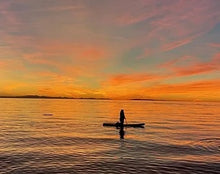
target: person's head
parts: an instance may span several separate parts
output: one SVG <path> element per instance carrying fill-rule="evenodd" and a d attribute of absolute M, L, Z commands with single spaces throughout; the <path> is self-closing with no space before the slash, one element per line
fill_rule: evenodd
<path fill-rule="evenodd" d="M 125 111 L 122 109 L 121 109 L 120 113 L 121 111 L 121 113 Z"/>

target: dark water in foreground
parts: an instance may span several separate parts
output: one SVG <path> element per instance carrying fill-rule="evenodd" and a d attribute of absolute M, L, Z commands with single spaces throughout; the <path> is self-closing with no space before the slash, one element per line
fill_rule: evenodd
<path fill-rule="evenodd" d="M 88 173 L 92 172 L 97 173 L 208 173 L 220 173 L 220 103 L 188 102 L 168 102 L 130 101 L 86 100 L 67 100 L 33 99 L 0 99 L 0 173 Z M 119 130 L 112 127 L 103 127 L 102 122 L 116 122 L 121 108 L 124 108 L 128 123 L 139 122 L 146 122 L 145 128 L 125 128 L 125 139 L 120 139 L 119 134 Z"/>

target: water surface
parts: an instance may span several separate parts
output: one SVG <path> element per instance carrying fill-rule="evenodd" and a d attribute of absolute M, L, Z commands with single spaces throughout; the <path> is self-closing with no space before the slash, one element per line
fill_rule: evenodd
<path fill-rule="evenodd" d="M 85 100 L 51 99 L 0 99 L 0 173 L 87 173 L 91 172 L 100 173 L 219 173 L 220 169 L 220 103 L 204 102 L 179 102 L 157 101 L 107 100 Z M 120 139 L 119 130 L 112 127 L 103 127 L 102 122 L 118 122 L 119 112 L 122 107 L 125 111 L 128 123 L 146 122 L 145 128 L 126 128 L 124 139 Z"/>

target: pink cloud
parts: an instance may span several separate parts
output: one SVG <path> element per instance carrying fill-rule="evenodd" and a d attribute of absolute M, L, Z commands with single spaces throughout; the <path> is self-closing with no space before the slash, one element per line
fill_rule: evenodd
<path fill-rule="evenodd" d="M 146 27 L 142 27 L 147 29 L 145 35 L 141 35 L 141 37 L 131 38 L 134 39 L 132 46 L 142 44 L 149 45 L 152 41 L 158 41 L 157 48 L 156 52 L 160 51 L 168 51 L 188 44 L 212 29 L 220 20 L 220 11 L 214 10 L 219 2 L 213 1 L 207 1 L 203 0 L 199 1 L 185 1 L 179 0 L 181 1 L 140 1 L 139 5 L 133 5 L 131 9 L 130 5 L 128 10 L 118 18 L 119 25 L 134 25 L 139 22 L 146 21 Z M 153 49 L 152 52 L 155 52 Z"/>
<path fill-rule="evenodd" d="M 1 61 L 0 62 L 0 67 L 1 69 L 5 67 L 5 62 Z"/>
<path fill-rule="evenodd" d="M 20 60 L 15 59 L 17 60 L 12 59 L 14 60 L 10 59 L 2 59 L 4 60 L 0 60 L 0 67 L 1 69 L 10 71 L 13 70 L 24 70 L 26 69 L 22 61 Z"/>
<path fill-rule="evenodd" d="M 187 44 L 191 42 L 192 42 L 193 38 L 185 38 L 187 39 L 177 41 L 167 44 L 163 45 L 162 49 L 165 51 L 167 51 L 172 50 L 176 48 Z"/>
<path fill-rule="evenodd" d="M 112 53 L 109 50 L 109 48 L 103 45 L 95 44 L 84 43 L 80 44 L 65 42 L 56 42 L 56 41 L 40 39 L 34 42 L 30 41 L 29 46 L 30 44 L 33 50 L 34 47 L 34 52 L 30 53 L 23 54 L 23 58 L 27 61 L 28 61 L 34 64 L 45 64 L 55 66 L 65 65 L 67 66 L 74 65 L 78 66 L 86 64 L 98 64 L 96 65 L 102 64 L 110 57 Z M 63 59 L 67 61 L 63 61 L 63 60 Z"/>
<path fill-rule="evenodd" d="M 8 30 L 14 27 L 18 27 L 21 23 L 21 22 L 16 14 L 10 10 L 10 7 L 13 2 L 11 1 L 4 1 L 0 2 L 0 16 L 1 14 L 4 20 L 3 21 L 4 25 L 2 27 L 4 30 L 7 25 L 7 30 Z"/>
<path fill-rule="evenodd" d="M 84 61 L 95 60 L 105 59 L 109 57 L 111 53 L 110 52 L 108 47 L 104 45 L 102 45 L 95 43 L 82 43 L 78 44 L 76 43 L 62 42 L 58 42 L 50 40 L 45 40 L 41 39 L 37 41 L 36 41 L 33 46 L 35 47 L 36 51 L 51 55 L 71 56 L 76 57 L 72 59 L 80 59 L 80 61 Z"/>
<path fill-rule="evenodd" d="M 61 11 L 78 10 L 83 9 L 85 8 L 81 5 L 75 5 L 71 4 L 73 5 L 63 6 L 51 6 L 47 8 L 39 9 L 34 10 L 37 11 L 53 11 L 57 12 Z"/>
<path fill-rule="evenodd" d="M 176 66 L 176 64 L 182 64 L 178 66 L 184 66 L 187 62 L 187 67 L 189 64 L 190 63 L 194 62 L 198 60 L 199 59 L 188 55 L 186 56 L 185 56 L 175 59 L 168 61 L 159 65 L 159 67 L 164 68 L 170 68 L 174 66 Z"/>
<path fill-rule="evenodd" d="M 208 62 L 204 62 L 203 64 L 203 62 L 191 65 L 192 66 L 184 67 L 175 67 L 174 70 L 177 74 L 181 76 L 190 75 L 199 74 L 209 72 L 220 70 L 220 63 L 219 65 L 220 59 L 220 54 L 218 54 L 214 56 L 213 59 Z"/>
<path fill-rule="evenodd" d="M 220 48 L 220 43 L 210 43 L 209 46 L 216 48 Z"/>
<path fill-rule="evenodd" d="M 148 81 L 152 81 L 162 79 L 166 76 L 161 76 L 152 74 L 142 73 L 137 73 L 135 74 L 119 74 L 111 76 L 105 83 L 112 85 L 120 85 L 132 83 L 139 82 Z"/>
<path fill-rule="evenodd" d="M 95 48 L 96 47 L 92 47 L 90 48 L 86 48 L 85 50 L 81 50 L 83 51 L 79 54 L 81 58 L 89 60 L 99 60 L 103 58 L 105 58 L 106 55 L 103 49 Z"/>
<path fill-rule="evenodd" d="M 197 74 L 206 73 L 220 70 L 220 64 L 219 66 L 220 58 L 220 53 L 217 53 L 210 61 L 206 62 L 201 62 L 197 61 L 200 60 L 193 57 L 187 56 L 185 56 L 179 59 L 172 60 L 170 61 L 160 65 L 160 67 L 168 68 L 169 69 L 173 71 L 176 75 L 181 76 L 185 76 Z M 178 62 L 178 66 L 177 64 Z"/>
<path fill-rule="evenodd" d="M 57 64 L 56 63 L 53 59 L 48 59 L 47 56 L 48 58 L 48 54 L 40 53 L 32 53 L 30 54 L 25 54 L 23 55 L 23 59 L 33 64 L 44 64 L 53 66 Z"/>

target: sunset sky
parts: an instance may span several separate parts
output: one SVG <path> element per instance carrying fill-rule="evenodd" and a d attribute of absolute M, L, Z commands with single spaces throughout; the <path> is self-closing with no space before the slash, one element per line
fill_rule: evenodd
<path fill-rule="evenodd" d="M 118 99 L 141 98 L 182 100 L 220 101 L 220 0 L 0 0 L 0 95 L 37 95 L 79 97 L 93 97 Z"/>

